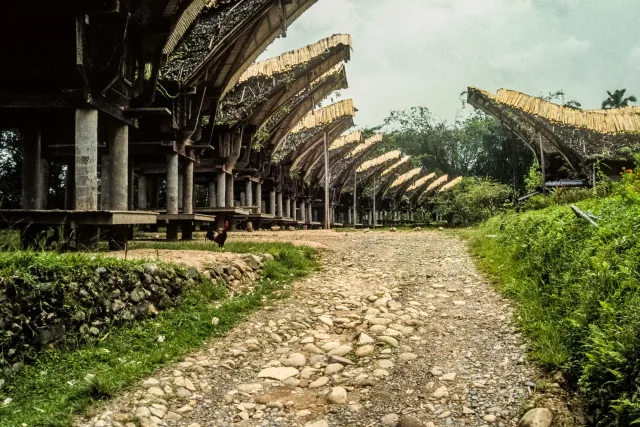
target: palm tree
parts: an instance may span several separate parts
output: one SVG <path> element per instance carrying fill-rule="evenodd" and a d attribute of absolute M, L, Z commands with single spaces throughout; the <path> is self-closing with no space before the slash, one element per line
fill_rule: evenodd
<path fill-rule="evenodd" d="M 607 90 L 608 98 L 602 102 L 602 109 L 613 109 L 617 108 L 628 107 L 630 102 L 637 102 L 637 98 L 632 95 L 625 98 L 626 89 L 618 89 L 613 94 Z"/>

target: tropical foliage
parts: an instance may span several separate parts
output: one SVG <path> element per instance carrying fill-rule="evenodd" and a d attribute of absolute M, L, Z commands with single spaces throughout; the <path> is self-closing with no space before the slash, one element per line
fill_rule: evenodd
<path fill-rule="evenodd" d="M 458 184 L 448 191 L 440 193 L 432 200 L 434 212 L 446 220 L 451 226 L 462 226 L 479 223 L 491 217 L 512 205 L 509 200 L 513 190 L 507 185 L 498 183 L 490 180 L 475 178 L 465 178 Z"/>
<path fill-rule="evenodd" d="M 637 98 L 632 95 L 625 97 L 626 89 L 618 89 L 612 93 L 607 90 L 608 98 L 603 101 L 602 106 L 603 109 L 612 109 L 619 108 L 628 107 L 630 103 L 634 103 L 637 102 Z"/>
<path fill-rule="evenodd" d="M 377 154 L 394 149 L 399 149 L 404 153 L 411 156 L 415 166 L 440 175 L 489 177 L 496 181 L 518 189 L 524 189 L 524 178 L 533 160 L 533 155 L 527 147 L 516 139 L 496 120 L 480 112 L 476 112 L 465 119 L 460 119 L 452 124 L 435 119 L 427 107 L 415 107 L 405 111 L 393 111 L 382 126 L 375 130 L 383 129 L 386 133 L 384 143 L 377 148 Z"/>

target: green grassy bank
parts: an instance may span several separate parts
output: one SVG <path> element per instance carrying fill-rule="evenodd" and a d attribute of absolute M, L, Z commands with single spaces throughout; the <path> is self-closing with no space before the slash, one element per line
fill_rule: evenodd
<path fill-rule="evenodd" d="M 481 267 L 495 278 L 501 291 L 519 303 L 518 322 L 530 340 L 531 355 L 539 362 L 551 369 L 564 371 L 572 384 L 579 388 L 587 405 L 587 412 L 595 426 L 627 426 L 640 422 L 640 308 L 640 203 L 630 198 L 612 197 L 585 201 L 576 204 L 583 210 L 599 216 L 597 228 L 576 217 L 569 206 L 558 206 L 520 214 L 512 213 L 494 218 L 472 231 L 465 231 Z"/>
<path fill-rule="evenodd" d="M 223 334 L 255 310 L 275 299 L 286 298 L 288 285 L 297 278 L 307 275 L 317 267 L 315 252 L 308 248 L 299 248 L 289 244 L 258 244 L 252 252 L 271 253 L 276 259 L 265 263 L 263 277 L 251 292 L 232 299 L 228 298 L 224 286 L 199 278 L 177 306 L 160 312 L 157 316 L 112 328 L 98 340 L 73 349 L 51 349 L 41 352 L 36 360 L 24 366 L 15 376 L 7 377 L 0 388 L 0 426 L 69 426 L 73 416 L 96 401 L 108 398 L 139 380 L 150 375 L 160 366 L 178 360 L 190 351 L 202 346 L 207 340 Z M 43 254 L 55 269 L 57 255 Z M 130 265 L 133 270 L 139 263 L 119 261 L 119 266 Z M 73 255 L 72 260 L 82 261 L 83 255 Z M 212 323 L 214 317 L 220 320 Z"/>

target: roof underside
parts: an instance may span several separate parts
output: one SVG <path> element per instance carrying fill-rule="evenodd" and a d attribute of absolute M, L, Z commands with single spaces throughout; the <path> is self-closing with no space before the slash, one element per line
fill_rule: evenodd
<path fill-rule="evenodd" d="M 343 64 L 326 73 L 311 84 L 311 88 L 306 88 L 299 92 L 269 117 L 259 133 L 257 138 L 263 138 L 258 141 L 259 144 L 268 146 L 275 151 L 283 144 L 287 136 L 291 131 L 315 106 L 320 101 L 336 90 L 346 88 L 348 84 L 346 79 L 346 75 Z"/>
<path fill-rule="evenodd" d="M 280 108 L 315 81 L 326 73 L 336 74 L 342 72 L 344 66 L 341 62 L 349 59 L 350 45 L 342 43 L 350 40 L 350 36 L 337 35 L 301 49 L 302 53 L 289 53 L 255 64 L 247 70 L 238 83 L 225 97 L 222 103 L 219 122 L 232 125 L 242 120 L 246 120 L 256 126 L 261 126 L 267 118 L 271 116 Z M 275 61 L 279 65 L 277 69 L 271 63 Z M 303 62 L 291 62 L 295 59 Z M 263 74 L 268 71 L 272 73 L 268 75 Z"/>

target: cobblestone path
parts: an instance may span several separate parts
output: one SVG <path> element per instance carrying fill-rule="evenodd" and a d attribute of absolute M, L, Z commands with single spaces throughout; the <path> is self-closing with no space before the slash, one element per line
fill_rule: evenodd
<path fill-rule="evenodd" d="M 523 342 L 510 324 L 511 308 L 478 273 L 462 242 L 441 232 L 385 233 L 320 233 L 314 238 L 332 249 L 323 251 L 323 270 L 294 285 L 292 298 L 261 310 L 222 339 L 215 340 L 175 365 L 168 366 L 127 392 L 101 407 L 94 417 L 77 420 L 80 426 L 316 426 L 516 426 L 522 403 L 532 393 L 537 370 L 527 362 Z"/>

